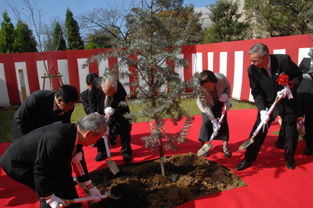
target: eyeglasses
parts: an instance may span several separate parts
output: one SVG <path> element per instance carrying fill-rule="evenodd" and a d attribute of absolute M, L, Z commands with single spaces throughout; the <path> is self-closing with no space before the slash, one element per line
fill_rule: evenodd
<path fill-rule="evenodd" d="M 262 58 L 255 60 L 251 60 L 250 58 L 250 62 L 255 65 L 260 63 L 262 60 Z"/>

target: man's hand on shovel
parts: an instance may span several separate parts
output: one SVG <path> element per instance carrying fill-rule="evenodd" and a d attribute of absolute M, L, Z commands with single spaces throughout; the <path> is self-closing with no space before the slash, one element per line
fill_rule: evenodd
<path fill-rule="evenodd" d="M 280 94 L 279 93 L 276 97 L 274 102 L 269 110 L 270 111 L 265 111 L 265 114 L 263 111 L 263 118 L 260 110 L 261 117 L 261 121 L 256 130 L 254 131 L 252 136 L 240 146 L 238 150 L 239 152 L 244 149 L 248 147 L 250 144 L 254 143 L 254 139 L 255 137 L 263 126 L 266 125 L 269 119 L 269 116 L 272 112 L 278 102 L 282 99 L 282 95 Z"/>

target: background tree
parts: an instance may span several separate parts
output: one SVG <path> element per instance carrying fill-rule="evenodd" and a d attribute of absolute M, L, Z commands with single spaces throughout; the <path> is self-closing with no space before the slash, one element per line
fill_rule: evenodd
<path fill-rule="evenodd" d="M 62 29 L 59 23 L 60 22 L 56 22 L 54 29 L 53 38 L 53 44 L 54 50 L 58 50 L 56 51 L 63 50 L 67 50 L 66 43 L 64 38 Z"/>
<path fill-rule="evenodd" d="M 37 52 L 37 50 L 36 45 L 37 45 L 35 37 L 33 35 L 32 30 L 30 30 L 27 24 L 21 21 L 18 21 L 16 25 L 15 34 L 15 39 L 13 45 L 14 49 L 16 53 L 31 52 Z"/>
<path fill-rule="evenodd" d="M 162 18 L 168 19 L 169 18 L 176 18 L 178 21 L 187 23 L 190 19 L 199 19 L 201 14 L 196 14 L 194 10 L 194 6 L 192 4 L 188 6 L 183 7 L 183 3 L 184 1 L 179 0 L 174 2 L 174 6 L 166 8 L 165 8 L 156 15 L 158 15 Z M 191 35 L 187 41 L 186 40 L 186 45 L 190 45 L 201 44 L 203 40 L 204 36 L 201 26 L 200 20 L 193 25 L 192 31 L 193 30 Z M 178 27 L 173 27 L 171 32 L 175 33 L 177 28 Z"/>
<path fill-rule="evenodd" d="M 258 34 L 260 34 L 264 37 L 271 37 L 291 35 L 305 34 L 310 32 L 312 30 L 307 26 L 313 20 L 302 14 L 307 12 L 312 6 L 311 4 L 311 0 L 270 0 L 272 1 L 264 0 L 245 0 L 245 8 L 248 17 L 253 17 L 255 20 L 254 26 L 254 30 Z"/>
<path fill-rule="evenodd" d="M 238 11 L 239 4 L 237 1 L 223 0 L 218 0 L 215 4 L 211 4 L 208 8 L 210 12 L 209 17 L 212 22 L 212 26 L 204 31 L 205 37 L 203 43 L 229 42 L 230 41 L 242 40 L 250 38 L 250 29 L 249 18 L 242 20 L 239 19 L 244 15 Z"/>
<path fill-rule="evenodd" d="M 65 24 L 67 36 L 67 42 L 68 48 L 69 50 L 73 50 L 84 49 L 84 44 L 81 37 L 79 30 L 79 27 L 77 21 L 74 19 L 73 14 L 70 10 L 69 7 L 66 12 L 66 17 Z"/>
<path fill-rule="evenodd" d="M 23 0 L 23 8 L 22 12 L 18 8 L 13 6 L 6 0 L 7 4 L 10 6 L 16 17 L 18 21 L 23 22 L 23 19 L 29 20 L 30 22 L 31 23 L 27 25 L 32 25 L 34 29 L 34 33 L 36 37 L 36 43 L 32 43 L 37 49 L 42 58 L 42 62 L 46 72 L 44 75 L 50 80 L 50 86 L 53 91 L 54 89 L 54 77 L 60 77 L 63 75 L 57 74 L 57 69 L 54 69 L 54 64 L 50 64 L 50 68 L 48 68 L 46 61 L 45 49 L 47 49 L 48 48 L 44 45 L 50 41 L 46 41 L 49 37 L 45 31 L 48 27 L 42 22 L 42 15 L 41 11 L 36 9 L 36 4 L 38 4 L 34 1 L 28 0 Z M 29 37 L 32 39 L 33 35 L 32 31 L 27 28 L 29 27 L 24 27 L 26 25 L 22 24 L 24 31 L 28 33 Z M 50 59 L 50 63 L 52 63 L 52 58 L 55 51 L 56 50 L 54 50 L 49 53 Z"/>
<path fill-rule="evenodd" d="M 106 32 L 104 29 L 100 29 L 98 30 L 94 30 L 94 33 L 89 34 L 88 36 L 88 40 L 85 46 L 85 49 L 93 49 L 106 48 L 110 48 L 111 46 L 111 36 L 106 34 Z"/>
<path fill-rule="evenodd" d="M 11 23 L 11 19 L 8 16 L 8 15 L 7 11 L 4 11 L 3 14 L 3 22 L 1 23 L 0 38 L 0 53 L 12 53 L 16 52 L 14 50 L 13 44 L 15 37 L 14 29 L 14 25 Z"/>
<path fill-rule="evenodd" d="M 198 22 L 198 18 L 189 18 L 188 21 L 181 21 L 177 18 L 164 18 L 158 13 L 165 10 L 175 2 L 172 0 L 152 0 L 148 3 L 143 0 L 143 8 L 136 7 L 126 16 L 127 22 L 127 27 L 133 29 L 132 37 L 132 41 L 128 41 L 123 39 L 115 39 L 112 49 L 94 56 L 89 59 L 88 63 L 96 62 L 99 63 L 108 57 L 118 57 L 119 61 L 117 65 L 106 70 L 105 73 L 114 73 L 122 79 L 129 76 L 131 82 L 123 84 L 135 90 L 137 98 L 134 102 L 140 108 L 139 112 L 132 112 L 124 116 L 134 121 L 138 118 L 145 118 L 150 121 L 151 131 L 151 135 L 142 138 L 145 142 L 145 146 L 153 151 L 158 147 L 161 161 L 161 169 L 162 175 L 165 175 L 164 163 L 167 161 L 164 155 L 164 150 L 179 149 L 177 145 L 185 141 L 186 136 L 192 120 L 186 111 L 180 105 L 182 96 L 188 84 L 181 79 L 178 73 L 174 72 L 176 67 L 183 67 L 186 69 L 188 65 L 187 59 L 180 58 L 181 46 L 185 44 L 192 34 L 194 25 Z M 177 126 L 178 121 L 185 119 L 184 127 L 176 133 L 172 135 L 168 134 L 165 125 L 166 120 L 165 115 L 170 115 L 172 123 Z M 127 65 L 132 67 L 133 71 L 122 71 L 117 67 Z M 179 15 L 179 9 L 172 15 L 175 16 Z"/>
<path fill-rule="evenodd" d="M 129 36 L 132 32 L 133 28 L 129 28 L 127 25 L 126 14 L 128 14 L 135 5 L 133 0 L 131 1 L 127 0 L 123 0 L 121 3 L 113 5 L 108 4 L 105 8 L 97 8 L 91 11 L 87 11 L 84 15 L 83 13 L 79 18 L 81 23 L 82 23 L 81 27 L 88 31 L 90 31 L 89 34 L 97 34 L 97 31 L 101 31 L 105 34 L 111 39 L 117 39 L 121 41 L 130 41 Z"/>

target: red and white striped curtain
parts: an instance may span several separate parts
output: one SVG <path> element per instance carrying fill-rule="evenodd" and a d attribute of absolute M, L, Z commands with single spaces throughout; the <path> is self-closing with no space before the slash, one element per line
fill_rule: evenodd
<path fill-rule="evenodd" d="M 195 72 L 200 72 L 205 69 L 211 70 L 216 73 L 222 73 L 226 75 L 232 87 L 232 98 L 245 101 L 253 101 L 250 91 L 247 69 L 250 65 L 250 60 L 247 54 L 250 48 L 255 44 L 261 42 L 267 45 L 273 54 L 288 54 L 295 63 L 299 64 L 303 57 L 309 57 L 308 53 L 313 42 L 308 35 L 297 35 L 272 38 L 260 39 L 222 43 L 207 44 L 191 46 L 182 46 L 182 53 L 178 56 L 189 59 L 189 65 L 188 69 L 181 68 L 175 68 L 175 71 L 180 74 L 181 78 L 185 80 L 190 79 Z M 0 106 L 18 105 L 28 96 L 32 93 L 43 88 L 43 78 L 45 71 L 41 55 L 36 51 L 31 53 L 7 54 L 0 54 Z M 118 58 L 105 60 L 98 65 L 92 64 L 87 68 L 82 68 L 82 66 L 89 57 L 105 50 L 106 49 L 95 49 L 91 50 L 58 51 L 53 54 L 53 60 L 51 64 L 50 59 L 50 52 L 45 53 L 45 58 L 48 68 L 53 65 L 53 75 L 60 73 L 65 84 L 70 84 L 74 86 L 81 92 L 87 89 L 85 78 L 88 73 L 94 72 L 101 76 L 104 72 L 105 68 L 111 66 L 120 60 Z M 54 91 L 60 86 L 60 82 L 58 78 L 54 78 Z M 49 79 L 46 79 L 44 89 L 51 90 Z M 121 83 L 132 81 L 128 78 L 120 79 Z M 132 69 L 125 66 L 118 69 L 121 71 Z M 132 89 L 127 89 L 129 96 Z"/>

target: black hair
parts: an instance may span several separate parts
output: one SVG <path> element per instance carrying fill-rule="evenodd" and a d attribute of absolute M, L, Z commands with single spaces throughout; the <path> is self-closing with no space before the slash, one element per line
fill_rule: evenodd
<path fill-rule="evenodd" d="M 200 84 L 202 85 L 207 82 L 210 82 L 217 83 L 217 79 L 215 75 L 212 71 L 206 70 L 204 70 L 200 73 L 199 78 Z"/>
<path fill-rule="evenodd" d="M 56 98 L 61 98 L 63 102 L 64 103 L 73 102 L 77 102 L 78 98 L 79 100 L 78 91 L 74 86 L 65 84 L 59 87 L 56 93 Z"/>
<path fill-rule="evenodd" d="M 98 77 L 99 76 L 95 73 L 89 73 L 86 77 L 86 84 L 88 85 L 93 83 L 94 78 Z"/>

